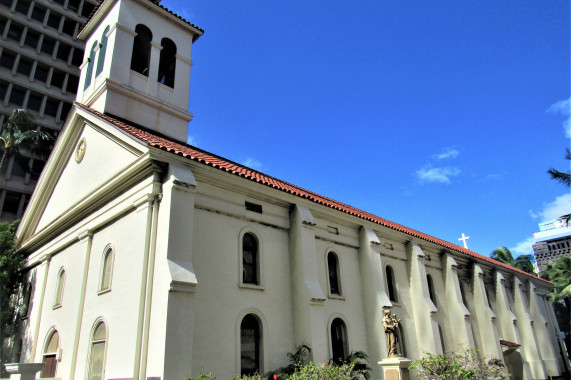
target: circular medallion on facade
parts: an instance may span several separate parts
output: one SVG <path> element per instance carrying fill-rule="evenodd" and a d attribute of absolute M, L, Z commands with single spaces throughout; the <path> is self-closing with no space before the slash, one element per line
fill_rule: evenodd
<path fill-rule="evenodd" d="M 85 154 L 86 146 L 86 142 L 85 138 L 82 138 L 78 144 L 76 148 L 75 155 L 75 159 L 77 163 L 80 163 L 83 159 Z"/>

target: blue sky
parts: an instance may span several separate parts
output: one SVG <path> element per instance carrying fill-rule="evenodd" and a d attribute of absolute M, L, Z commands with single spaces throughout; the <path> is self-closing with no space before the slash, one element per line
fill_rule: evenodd
<path fill-rule="evenodd" d="M 538 223 L 571 212 L 571 191 L 548 178 L 547 169 L 569 170 L 564 149 L 570 146 L 570 4 L 568 0 L 389 1 L 291 0 L 164 0 L 160 3 L 206 31 L 194 45 L 189 110 L 195 115 L 189 129 L 189 143 L 313 191 L 456 244 L 463 233 L 469 236 L 468 248 L 487 256 L 497 246 L 506 246 L 516 253 L 531 253 L 532 233 L 538 231 Z"/>

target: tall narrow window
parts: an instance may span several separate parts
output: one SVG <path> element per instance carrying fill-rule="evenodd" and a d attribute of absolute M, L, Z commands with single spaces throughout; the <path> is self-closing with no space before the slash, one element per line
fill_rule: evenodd
<path fill-rule="evenodd" d="M 56 291 L 54 299 L 53 307 L 60 307 L 62 304 L 63 294 L 64 290 L 65 280 L 66 273 L 64 268 L 62 267 L 59 272 L 58 274 L 56 287 Z"/>
<path fill-rule="evenodd" d="M 43 361 L 44 365 L 42 369 L 41 376 L 43 378 L 51 378 L 55 377 L 57 368 L 57 354 L 59 346 L 59 335 L 57 331 L 53 329 L 45 347 L 43 357 Z"/>
<path fill-rule="evenodd" d="M 394 302 L 398 302 L 395 283 L 394 274 L 393 270 L 391 266 L 386 266 L 386 277 L 387 285 L 389 296 L 390 301 Z"/>
<path fill-rule="evenodd" d="M 440 325 L 438 325 L 439 334 L 441 343 L 442 354 L 446 352 L 446 348 L 443 333 Z"/>
<path fill-rule="evenodd" d="M 398 339 L 397 340 L 398 350 L 399 354 L 403 357 L 407 357 L 407 353 L 405 336 L 404 331 L 401 324 L 400 326 L 400 323 L 397 329 L 397 335 Z"/>
<path fill-rule="evenodd" d="M 151 50 L 152 33 L 149 28 L 142 24 L 138 24 L 135 29 L 136 35 L 134 39 L 131 62 L 131 70 L 135 71 L 146 76 L 149 76 L 149 70 Z"/>
<path fill-rule="evenodd" d="M 162 49 L 160 55 L 159 72 L 158 77 L 158 81 L 172 88 L 174 87 L 175 76 L 176 62 L 176 55 L 177 49 L 175 43 L 171 40 L 167 38 L 163 38 L 161 42 Z"/>
<path fill-rule="evenodd" d="M 111 287 L 112 272 L 114 255 L 112 248 L 107 248 L 104 253 L 102 267 L 101 284 L 100 291 L 105 291 L 110 289 Z"/>
<path fill-rule="evenodd" d="M 255 236 L 250 233 L 246 233 L 243 237 L 242 242 L 242 265 L 243 277 L 242 279 L 243 283 L 255 284 L 257 285 L 259 284 L 258 267 L 258 242 Z"/>
<path fill-rule="evenodd" d="M 104 322 L 100 321 L 94 330 L 91 342 L 89 365 L 89 371 L 88 380 L 104 380 L 104 364 L 106 348 L 106 328 Z"/>
<path fill-rule="evenodd" d="M 108 38 L 107 34 L 110 29 L 108 25 L 104 30 L 101 39 L 101 43 L 98 60 L 96 71 L 96 78 L 102 71 L 104 66 L 106 53 L 106 50 Z"/>
<path fill-rule="evenodd" d="M 331 324 L 331 338 L 332 360 L 336 363 L 341 364 L 344 360 L 347 355 L 348 351 L 347 342 L 347 331 L 346 326 L 342 319 L 336 317 Z"/>
<path fill-rule="evenodd" d="M 341 295 L 339 280 L 339 270 L 338 257 L 334 252 L 330 252 L 327 256 L 328 269 L 329 281 L 330 294 Z"/>
<path fill-rule="evenodd" d="M 464 285 L 462 281 L 461 280 L 459 284 L 461 296 L 464 306 L 468 307 L 465 292 Z"/>
<path fill-rule="evenodd" d="M 90 86 L 92 78 L 92 75 L 97 46 L 98 42 L 96 41 L 92 46 L 89 57 L 88 58 L 88 63 L 86 69 L 86 74 L 85 78 L 84 89 L 88 88 Z"/>
<path fill-rule="evenodd" d="M 249 375 L 260 372 L 260 362 L 261 334 L 259 320 L 252 314 L 248 314 L 243 319 L 241 323 L 240 330 L 241 367 L 241 375 Z"/>
<path fill-rule="evenodd" d="M 430 298 L 434 305 L 437 306 L 437 303 L 434 291 L 434 287 L 432 279 L 433 278 L 429 275 L 427 275 L 427 281 L 429 293 Z"/>

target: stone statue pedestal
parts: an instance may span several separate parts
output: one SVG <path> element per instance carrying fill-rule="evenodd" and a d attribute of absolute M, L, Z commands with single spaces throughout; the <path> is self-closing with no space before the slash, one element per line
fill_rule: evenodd
<path fill-rule="evenodd" d="M 401 357 L 394 358 L 387 358 L 377 363 L 381 366 L 385 380 L 410 380 L 410 376 L 408 368 L 412 362 L 412 360 L 407 358 Z"/>
<path fill-rule="evenodd" d="M 5 364 L 5 368 L 8 373 L 10 373 L 10 380 L 35 380 L 37 372 L 41 371 L 45 363 L 12 363 L 8 364 Z"/>

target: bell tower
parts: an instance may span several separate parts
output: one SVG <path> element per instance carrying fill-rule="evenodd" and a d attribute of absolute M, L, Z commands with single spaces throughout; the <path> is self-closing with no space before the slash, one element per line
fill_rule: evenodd
<path fill-rule="evenodd" d="M 188 125 L 193 116 L 188 112 L 192 45 L 204 31 L 160 5 L 160 1 L 148 0 L 106 0 L 100 2 L 79 32 L 78 37 L 86 42 L 86 51 L 81 70 L 80 81 L 76 100 L 100 112 L 121 118 L 157 131 L 183 142 L 187 141 Z"/>

